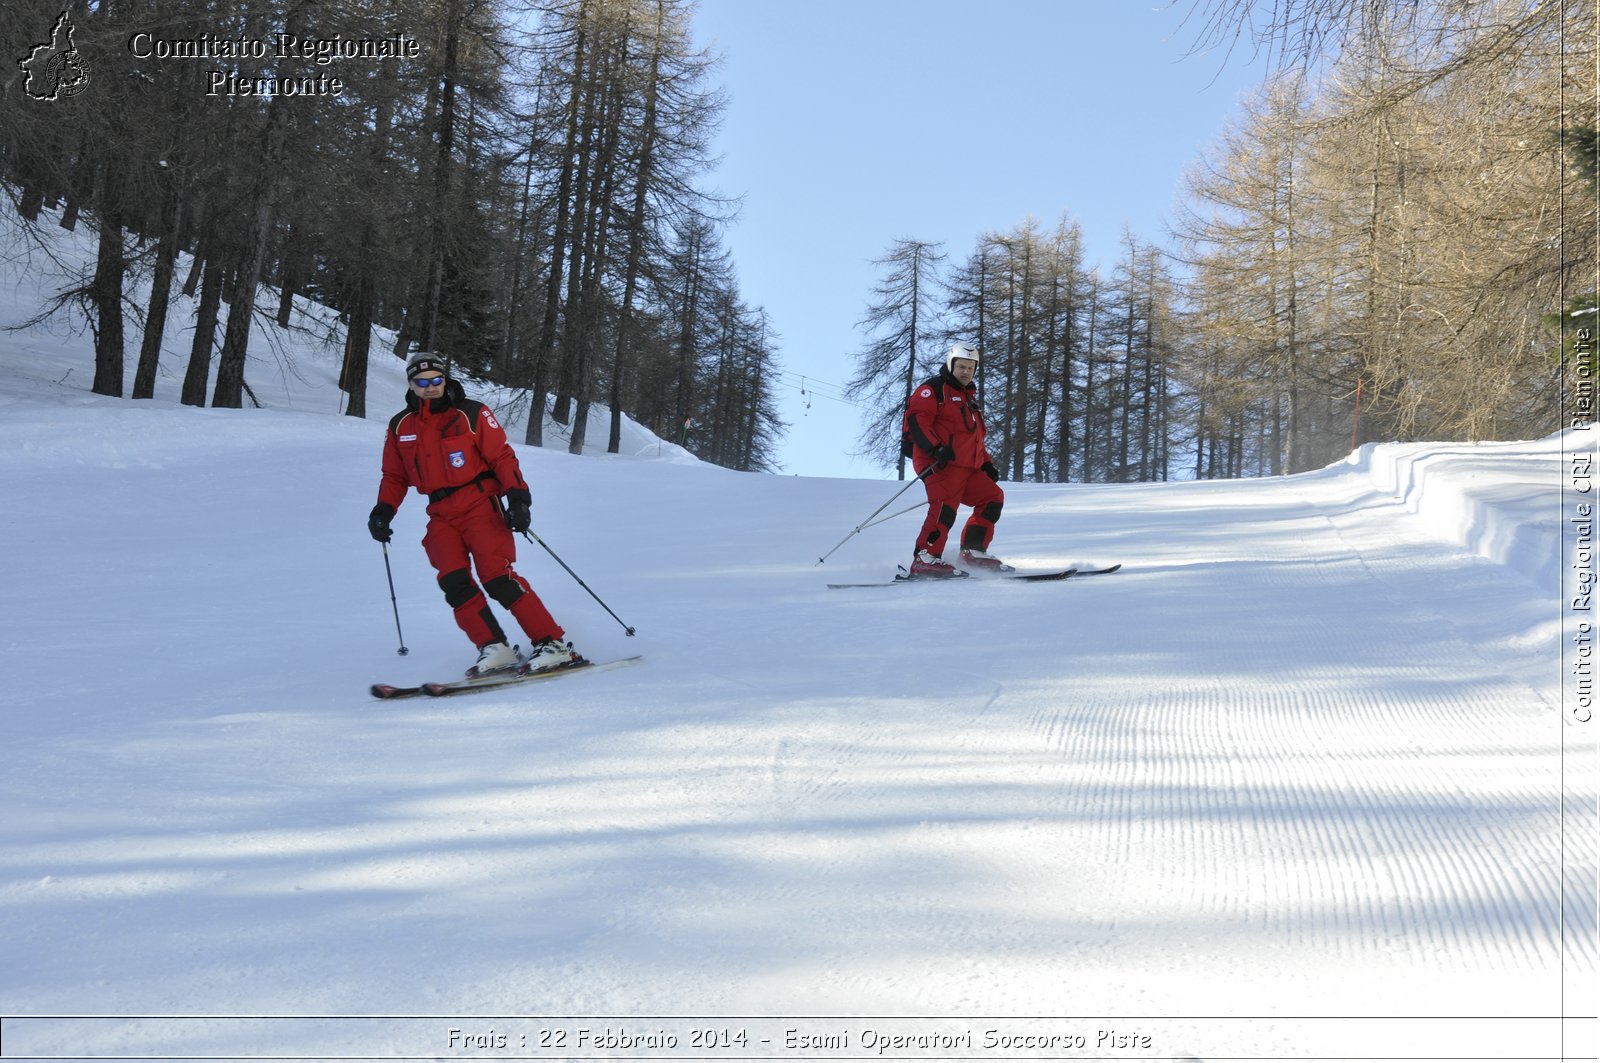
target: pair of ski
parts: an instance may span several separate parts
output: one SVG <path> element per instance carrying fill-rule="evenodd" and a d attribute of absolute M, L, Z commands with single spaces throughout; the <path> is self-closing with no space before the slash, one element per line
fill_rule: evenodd
<path fill-rule="evenodd" d="M 509 686 L 522 683 L 556 678 L 577 672 L 607 670 L 626 666 L 641 660 L 641 656 L 636 656 L 600 663 L 581 658 L 570 663 L 535 671 L 527 670 L 525 666 L 483 676 L 443 682 L 430 682 L 415 686 L 397 686 L 380 683 L 373 684 L 370 689 L 372 697 L 384 700 L 393 700 L 420 696 L 441 697 Z"/>
<path fill-rule="evenodd" d="M 902 565 L 892 581 L 867 583 L 831 583 L 827 585 L 830 589 L 840 589 L 870 587 L 883 587 L 911 583 L 926 583 L 958 581 L 971 578 L 982 580 L 1000 579 L 1033 582 L 1050 582 L 1085 576 L 1104 575 L 1116 572 L 1122 567 L 1120 563 L 1109 567 L 1090 569 L 1075 568 L 1039 573 L 1023 573 L 1006 570 L 975 576 L 970 572 L 959 570 L 952 576 L 921 576 L 910 574 Z"/>

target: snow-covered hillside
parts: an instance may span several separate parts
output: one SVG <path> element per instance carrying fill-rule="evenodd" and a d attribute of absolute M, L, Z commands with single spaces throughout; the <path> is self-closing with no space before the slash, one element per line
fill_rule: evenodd
<path fill-rule="evenodd" d="M 866 530 L 819 567 L 816 560 L 900 485 L 728 473 L 638 435 L 621 457 L 521 448 L 539 534 L 639 633 L 631 639 L 550 558 L 526 548 L 519 563 L 583 652 L 599 660 L 642 652 L 640 666 L 444 701 L 373 702 L 368 683 L 451 677 L 471 660 L 420 552 L 421 501 L 403 507 L 391 551 L 408 656 L 400 657 L 381 553 L 363 527 L 375 490 L 382 421 L 339 417 L 331 350 L 266 351 L 251 379 L 269 410 L 219 411 L 90 396 L 88 339 L 36 330 L 0 336 L 0 452 L 6 748 L 0 844 L 0 1001 L 6 1058 L 1155 1058 L 1593 1058 L 1595 1004 L 1595 730 L 1572 707 L 1563 642 L 1582 620 L 1563 598 L 1570 454 L 1594 448 L 1589 430 L 1525 444 L 1377 446 L 1313 474 L 1266 481 L 1124 486 L 1012 485 L 994 549 L 1024 568 L 1122 561 L 1117 575 L 1047 584 L 983 582 L 837 591 L 827 581 L 884 577 L 908 554 L 914 516 Z M 24 313 L 30 281 L 10 278 L 5 313 Z"/>
<path fill-rule="evenodd" d="M 296 298 L 288 330 L 276 325 L 277 292 L 264 287 L 257 304 L 246 368 L 247 406 L 323 414 L 344 413 L 347 400 L 338 386 L 345 329 L 335 312 L 312 301 Z M 47 224 L 26 230 L 9 210 L 0 210 L 0 329 L 31 320 L 63 293 L 81 286 L 94 271 L 94 236 L 85 221 L 72 233 Z M 38 326 L 4 335 L 0 352 L 8 369 L 33 382 L 57 384 L 72 390 L 88 390 L 95 374 L 91 340 L 82 315 L 62 310 Z M 178 401 L 193 341 L 197 300 L 174 287 L 155 392 L 157 401 Z M 374 329 L 367 396 L 368 416 L 381 422 L 402 406 L 405 397 L 404 359 L 393 355 L 394 332 Z M 127 289 L 125 394 L 130 394 L 142 335 L 141 315 L 149 302 L 148 262 L 130 274 Z M 686 451 L 624 418 L 618 454 L 687 462 L 696 460 Z M 479 386 L 473 396 L 494 405 L 513 440 L 525 437 L 528 410 L 523 393 L 501 388 Z M 591 410 L 584 441 L 584 454 L 605 453 L 609 431 L 609 411 L 597 406 Z M 545 447 L 567 451 L 572 429 L 545 415 Z M 177 272 L 181 284 L 193 260 L 180 254 Z M 207 390 L 208 400 L 217 375 L 214 355 Z"/>

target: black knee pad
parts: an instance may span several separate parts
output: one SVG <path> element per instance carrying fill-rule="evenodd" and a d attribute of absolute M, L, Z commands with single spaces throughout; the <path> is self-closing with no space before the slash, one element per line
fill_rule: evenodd
<path fill-rule="evenodd" d="M 938 523 L 947 529 L 951 528 L 955 522 L 958 514 L 957 506 L 944 505 L 941 508 L 938 518 Z"/>
<path fill-rule="evenodd" d="M 463 568 L 446 573 L 438 577 L 438 583 L 452 609 L 460 608 L 470 602 L 479 592 L 467 569 Z"/>
<path fill-rule="evenodd" d="M 1003 507 L 1003 502 L 998 501 L 988 503 L 983 507 L 982 514 L 983 519 L 991 524 L 997 522 L 1000 517 Z"/>
<path fill-rule="evenodd" d="M 509 609 L 524 593 L 523 587 L 509 575 L 502 575 L 486 581 L 484 588 L 487 594 L 493 598 L 502 606 Z"/>

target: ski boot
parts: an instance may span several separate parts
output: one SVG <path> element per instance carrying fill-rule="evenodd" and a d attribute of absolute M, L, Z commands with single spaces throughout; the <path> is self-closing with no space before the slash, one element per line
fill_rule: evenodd
<path fill-rule="evenodd" d="M 469 680 L 514 670 L 522 663 L 517 649 L 504 642 L 488 643 L 481 648 L 477 662 L 467 670 L 466 675 Z"/>
<path fill-rule="evenodd" d="M 939 579 L 956 577 L 960 574 L 954 567 L 926 550 L 917 550 L 909 570 L 912 579 Z"/>
<path fill-rule="evenodd" d="M 570 644 L 554 638 L 546 638 L 533 646 L 524 664 L 524 670 L 529 674 L 548 671 L 568 667 L 584 659 L 572 649 Z"/>
<path fill-rule="evenodd" d="M 963 548 L 960 554 L 961 562 L 970 569 L 994 572 L 1007 572 L 1014 571 L 1013 567 L 1006 564 L 1000 559 L 981 549 L 971 548 Z"/>

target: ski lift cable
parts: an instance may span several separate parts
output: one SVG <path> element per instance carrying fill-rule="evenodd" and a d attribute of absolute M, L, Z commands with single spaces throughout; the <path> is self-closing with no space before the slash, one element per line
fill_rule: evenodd
<path fill-rule="evenodd" d="M 809 375 L 784 370 L 779 373 L 783 385 L 797 390 L 802 397 L 806 398 L 808 409 L 812 399 L 818 397 L 867 410 L 867 405 L 851 397 L 848 390 L 839 385 L 817 379 Z"/>

